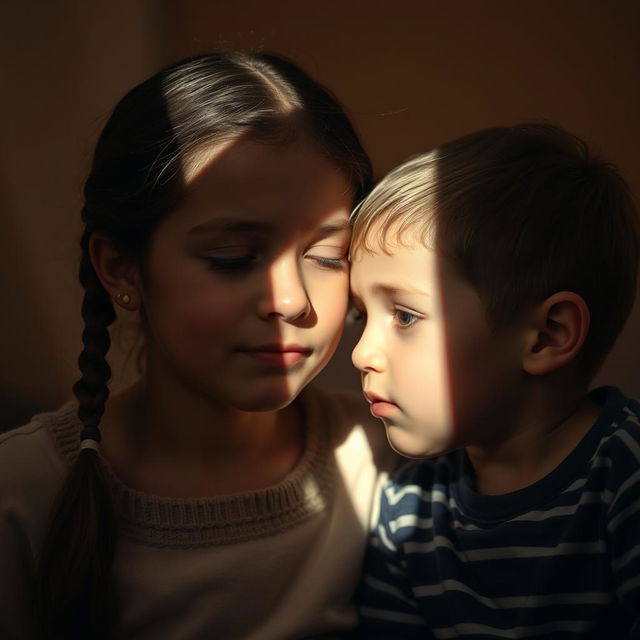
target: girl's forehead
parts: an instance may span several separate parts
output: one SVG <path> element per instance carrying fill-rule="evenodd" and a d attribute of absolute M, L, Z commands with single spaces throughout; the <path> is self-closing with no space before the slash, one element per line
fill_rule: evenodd
<path fill-rule="evenodd" d="M 238 142 L 238 138 L 229 138 L 227 139 L 219 139 L 208 144 L 199 146 L 193 151 L 184 157 L 182 170 L 184 183 L 188 187 L 193 181 L 198 179 L 199 175 L 206 170 L 207 166 L 212 163 Z"/>
<path fill-rule="evenodd" d="M 195 225 L 188 230 L 188 236 L 193 239 L 212 237 L 245 236 L 265 236 L 275 233 L 282 233 L 278 227 L 277 221 L 253 220 L 239 216 L 234 218 L 215 217 L 200 224 Z M 339 212 L 335 215 L 330 213 L 326 218 L 310 220 L 301 219 L 301 223 L 308 223 L 300 225 L 300 231 L 312 231 L 325 235 L 344 234 L 348 239 L 352 230 L 344 213 Z M 296 225 L 292 222 L 289 226 L 293 229 Z"/>
<path fill-rule="evenodd" d="M 309 135 L 300 132 L 284 140 L 269 141 L 259 139 L 248 134 L 220 139 L 199 147 L 185 157 L 183 172 L 184 183 L 188 187 L 201 178 L 203 174 L 213 171 L 224 175 L 225 179 L 230 179 L 242 181 L 255 180 L 261 177 L 271 179 L 279 174 L 296 175 L 303 177 L 311 171 L 316 171 L 321 165 L 338 171 L 338 167 Z"/>
<path fill-rule="evenodd" d="M 275 230 L 282 233 L 288 230 L 304 231 L 322 228 L 348 231 L 348 218 L 354 193 L 345 173 L 313 145 L 300 138 L 288 144 L 266 144 L 247 139 L 228 141 L 204 150 L 192 160 L 181 202 L 162 224 L 175 230 L 190 233 L 269 233 Z"/>

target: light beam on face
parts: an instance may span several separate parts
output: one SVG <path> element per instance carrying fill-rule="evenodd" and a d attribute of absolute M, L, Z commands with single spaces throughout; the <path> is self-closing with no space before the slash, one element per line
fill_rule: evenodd
<path fill-rule="evenodd" d="M 348 301 L 348 215 L 353 199 L 347 177 L 303 136 L 285 145 L 264 144 L 244 138 L 203 151 L 187 176 L 186 196 L 175 211 L 163 221 L 155 233 L 149 251 L 143 289 L 149 359 L 153 359 L 152 375 L 175 381 L 209 400 L 249 411 L 273 410 L 287 405 L 324 366 L 333 353 L 340 338 Z"/>
<path fill-rule="evenodd" d="M 521 346 L 517 327 L 498 331 L 490 325 L 482 299 L 474 287 L 461 277 L 454 265 L 409 229 L 394 241 L 393 226 L 386 237 L 393 241 L 384 247 L 359 248 L 352 257 L 351 282 L 353 303 L 366 317 L 363 333 L 353 352 L 352 360 L 361 373 L 363 389 L 372 407 L 372 412 L 384 421 L 391 445 L 402 454 L 412 457 L 431 457 L 460 447 L 489 444 L 510 428 L 496 419 L 505 403 L 505 397 L 517 398 L 514 387 Z"/>
<path fill-rule="evenodd" d="M 352 258 L 351 283 L 354 306 L 363 314 L 363 333 L 353 352 L 352 360 L 361 373 L 363 391 L 371 406 L 372 413 L 383 420 L 391 446 L 402 454 L 417 457 L 436 455 L 446 449 L 453 440 L 446 356 L 445 324 L 441 297 L 439 271 L 435 252 L 428 250 L 418 241 L 406 239 L 406 246 L 398 244 L 384 250 L 380 246 L 371 251 L 359 249 Z"/>

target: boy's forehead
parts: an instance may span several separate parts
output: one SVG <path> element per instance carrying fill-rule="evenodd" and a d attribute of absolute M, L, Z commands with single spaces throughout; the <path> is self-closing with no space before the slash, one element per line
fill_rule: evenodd
<path fill-rule="evenodd" d="M 360 249 L 352 259 L 350 283 L 354 302 L 360 301 L 364 306 L 391 299 L 402 298 L 406 304 L 408 300 L 431 299 L 433 295 L 437 295 L 440 288 L 436 253 L 418 243 L 414 243 L 412 247 L 397 244 L 390 252 L 387 247 L 380 247 L 378 251 L 372 249 Z"/>
<path fill-rule="evenodd" d="M 350 255 L 352 274 L 364 276 L 368 281 L 374 279 L 389 281 L 398 279 L 407 280 L 422 280 L 432 272 L 438 260 L 437 252 L 424 244 L 419 237 L 404 234 L 399 237 L 389 235 L 385 238 L 373 237 L 366 245 L 362 244 L 351 251 Z"/>
<path fill-rule="evenodd" d="M 433 251 L 434 249 L 430 240 L 430 234 L 427 233 L 416 224 L 403 224 L 399 221 L 395 221 L 388 225 L 384 225 L 380 223 L 374 223 L 360 229 L 356 226 L 352 237 L 351 254 L 352 259 L 366 253 L 373 255 L 380 254 L 392 256 L 399 252 L 409 250 L 414 251 L 421 248 Z"/>

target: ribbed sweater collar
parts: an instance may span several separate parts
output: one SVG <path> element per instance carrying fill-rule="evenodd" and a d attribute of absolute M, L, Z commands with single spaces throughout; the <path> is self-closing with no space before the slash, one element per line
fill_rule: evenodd
<path fill-rule="evenodd" d="M 303 454 L 295 467 L 281 482 L 266 489 L 205 499 L 177 499 L 145 494 L 127 486 L 117 478 L 107 463 L 103 461 L 111 483 L 112 493 L 120 522 L 119 530 L 122 535 L 136 542 L 155 546 L 192 547 L 237 543 L 276 534 L 299 524 L 325 508 L 333 489 L 335 478 L 335 467 L 331 453 L 331 423 L 327 402 L 323 403 L 317 391 L 308 388 L 298 399 L 305 422 L 306 438 Z M 57 412 L 37 416 L 52 436 L 61 457 L 70 465 L 78 455 L 81 425 L 77 417 L 75 403 L 68 403 Z"/>

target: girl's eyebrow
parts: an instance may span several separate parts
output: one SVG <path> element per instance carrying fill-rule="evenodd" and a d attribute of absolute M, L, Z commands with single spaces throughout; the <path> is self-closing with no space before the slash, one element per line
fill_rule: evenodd
<path fill-rule="evenodd" d="M 346 231 L 351 232 L 351 226 L 346 220 L 343 222 L 333 222 L 322 225 L 317 229 L 317 233 L 323 235 L 328 235 L 332 234 Z"/>
<path fill-rule="evenodd" d="M 242 221 L 232 218 L 217 218 L 212 220 L 199 224 L 191 228 L 188 233 L 190 235 L 197 235 L 215 232 L 233 232 L 237 233 L 256 232 L 266 232 L 272 230 L 274 225 L 267 222 L 246 220 Z"/>
<path fill-rule="evenodd" d="M 189 231 L 189 235 L 198 235 L 206 233 L 221 232 L 241 233 L 252 232 L 267 232 L 274 229 L 274 225 L 268 222 L 247 220 L 238 220 L 234 218 L 217 218 L 192 227 Z M 347 220 L 343 222 L 330 222 L 319 227 L 314 231 L 319 235 L 328 235 L 346 231 L 350 232 L 351 227 Z"/>

